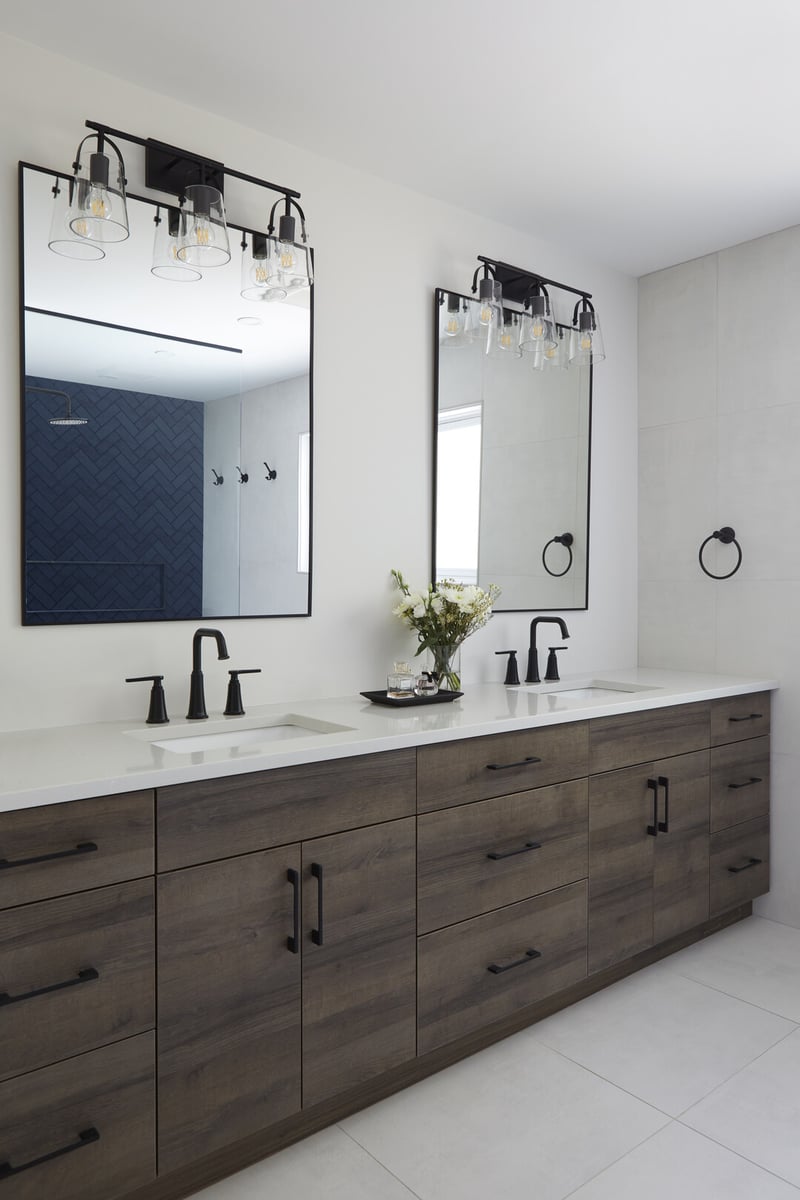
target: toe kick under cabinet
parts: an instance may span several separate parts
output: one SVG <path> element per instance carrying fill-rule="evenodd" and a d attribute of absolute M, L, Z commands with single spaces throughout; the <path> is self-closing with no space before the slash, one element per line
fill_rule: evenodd
<path fill-rule="evenodd" d="M 768 692 L 473 738 L 0 814 L 0 1200 L 178 1200 L 278 1148 L 743 915 L 769 884 L 769 696 Z"/>

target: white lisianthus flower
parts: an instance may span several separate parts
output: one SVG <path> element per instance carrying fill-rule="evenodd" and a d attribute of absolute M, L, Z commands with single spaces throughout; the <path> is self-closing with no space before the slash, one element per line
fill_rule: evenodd
<path fill-rule="evenodd" d="M 426 613 L 426 607 L 424 603 L 420 602 L 413 607 L 412 612 L 412 616 L 417 619 L 422 619 Z"/>
<path fill-rule="evenodd" d="M 444 599 L 439 595 L 434 594 L 431 600 L 430 605 L 432 611 L 437 614 L 441 614 L 444 608 Z"/>

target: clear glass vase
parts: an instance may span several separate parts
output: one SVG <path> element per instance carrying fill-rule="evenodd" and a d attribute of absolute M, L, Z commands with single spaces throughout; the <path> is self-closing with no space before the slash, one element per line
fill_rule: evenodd
<path fill-rule="evenodd" d="M 456 645 L 445 644 L 428 647 L 428 669 L 438 684 L 440 690 L 451 691 L 461 691 L 461 648 L 460 643 Z"/>

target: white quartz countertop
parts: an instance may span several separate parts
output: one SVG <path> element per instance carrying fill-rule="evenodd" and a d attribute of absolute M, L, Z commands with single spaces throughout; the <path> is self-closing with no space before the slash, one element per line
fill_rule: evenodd
<path fill-rule="evenodd" d="M 363 754 L 548 725 L 776 689 L 775 680 L 638 668 L 626 670 L 608 670 L 533 687 L 486 684 L 468 687 L 463 697 L 453 702 L 394 708 L 373 704 L 359 695 L 254 707 L 238 718 L 211 713 L 207 721 L 174 720 L 158 727 L 130 721 L 18 731 L 0 735 L 0 811 L 4 811 Z M 214 744 L 197 750 L 197 742 L 169 745 L 170 740 L 221 734 Z"/>

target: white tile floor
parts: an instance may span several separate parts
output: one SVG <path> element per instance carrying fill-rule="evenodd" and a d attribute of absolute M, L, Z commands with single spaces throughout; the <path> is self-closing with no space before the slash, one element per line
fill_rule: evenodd
<path fill-rule="evenodd" d="M 800 930 L 753 917 L 661 962 L 197 1195 L 199 1200 L 270 1200 L 285 1195 L 322 1200 L 581 1200 L 785 1200 L 800 1198 Z"/>

